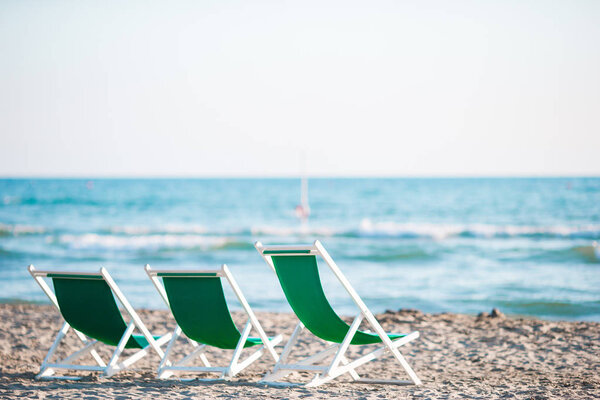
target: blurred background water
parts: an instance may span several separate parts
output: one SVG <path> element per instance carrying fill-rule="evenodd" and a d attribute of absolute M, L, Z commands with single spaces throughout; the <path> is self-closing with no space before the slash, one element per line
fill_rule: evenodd
<path fill-rule="evenodd" d="M 39 268 L 93 271 L 105 265 L 136 307 L 165 308 L 143 270 L 144 264 L 167 268 L 217 268 L 222 262 L 229 265 L 252 306 L 259 310 L 290 311 L 274 275 L 254 249 L 253 242 L 260 239 L 264 244 L 307 243 L 319 238 L 369 306 L 376 311 L 411 307 L 427 312 L 452 312 L 475 313 L 497 307 L 506 313 L 550 318 L 600 321 L 600 250 L 594 245 L 600 238 L 600 178 L 576 178 L 387 179 L 381 178 L 345 179 L 309 179 L 311 216 L 303 227 L 293 211 L 300 198 L 300 179 L 39 179 L 0 179 L 0 301 L 47 301 L 25 269 L 29 263 Z M 322 267 L 325 289 L 335 308 L 342 313 L 353 313 L 354 308 L 344 293 Z"/>

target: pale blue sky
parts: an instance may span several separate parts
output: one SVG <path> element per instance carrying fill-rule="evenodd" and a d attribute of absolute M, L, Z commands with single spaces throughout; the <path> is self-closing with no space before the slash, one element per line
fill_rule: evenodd
<path fill-rule="evenodd" d="M 298 175 L 304 152 L 309 175 L 396 175 L 400 176 L 445 175 L 600 175 L 600 1 L 282 1 L 260 2 L 236 1 L 0 1 L 0 176 L 263 176 Z"/>

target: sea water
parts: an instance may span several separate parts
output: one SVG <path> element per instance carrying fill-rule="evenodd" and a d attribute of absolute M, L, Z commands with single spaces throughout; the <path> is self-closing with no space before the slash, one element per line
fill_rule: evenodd
<path fill-rule="evenodd" d="M 476 313 L 497 307 L 505 313 L 556 319 L 600 320 L 600 251 L 593 243 L 600 240 L 600 178 L 383 179 L 309 179 L 310 219 L 303 225 L 293 212 L 300 199 L 300 179 L 0 179 L 0 296 L 3 301 L 48 301 L 25 268 L 30 263 L 41 269 L 96 271 L 102 266 L 107 268 L 135 307 L 165 308 L 142 267 L 147 263 L 156 268 L 217 268 L 224 262 L 231 268 L 250 304 L 259 310 L 290 311 L 276 278 L 252 245 L 257 239 L 266 244 L 310 243 L 320 240 L 370 308 L 378 312 L 388 309 L 413 308 L 428 312 Z M 324 287 L 333 306 L 344 315 L 356 312 L 349 297 L 321 264 Z"/>

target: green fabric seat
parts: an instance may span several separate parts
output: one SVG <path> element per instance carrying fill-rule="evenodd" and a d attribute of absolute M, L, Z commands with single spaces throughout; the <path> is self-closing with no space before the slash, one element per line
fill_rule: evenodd
<path fill-rule="evenodd" d="M 161 273 L 170 308 L 178 325 L 188 338 L 200 343 L 224 349 L 235 349 L 241 337 L 241 334 L 234 323 L 227 305 L 221 280 L 216 274 L 191 274 Z M 244 348 L 262 344 L 260 338 L 249 337 L 244 344 Z"/>
<path fill-rule="evenodd" d="M 278 278 L 288 302 L 297 316 L 307 329 L 319 338 L 336 343 L 341 343 L 348 332 L 350 326 L 342 320 L 332 308 L 324 293 L 319 274 L 316 256 L 308 254 L 306 255 L 275 255 L 271 257 Z M 359 345 L 381 343 L 381 338 L 377 335 L 357 330 L 350 344 Z M 389 339 L 395 340 L 406 335 L 388 334 Z M 300 251 L 287 251 L 287 253 L 300 253 Z M 283 253 L 283 251 L 273 251 L 273 253 Z M 268 250 L 263 254 L 270 254 Z"/>
<path fill-rule="evenodd" d="M 110 288 L 101 276 L 90 276 L 50 274 L 53 284 L 60 311 L 66 322 L 75 329 L 94 339 L 109 345 L 117 346 L 127 327 Z M 149 345 L 144 335 L 132 335 L 125 347 L 141 349 Z M 154 336 L 155 340 L 161 336 Z"/>

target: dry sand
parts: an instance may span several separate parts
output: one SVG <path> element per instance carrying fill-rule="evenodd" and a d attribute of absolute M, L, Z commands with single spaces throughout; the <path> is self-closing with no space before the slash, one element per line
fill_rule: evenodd
<path fill-rule="evenodd" d="M 359 399 L 406 398 L 518 398 L 529 399 L 558 398 L 581 399 L 600 398 L 600 324 L 588 322 L 556 322 L 527 319 L 449 314 L 425 314 L 412 310 L 385 313 L 377 316 L 386 330 L 395 332 L 420 331 L 422 337 L 401 349 L 424 383 L 421 387 L 407 386 L 354 384 L 345 376 L 317 388 L 291 387 L 270 387 L 257 383 L 273 362 L 266 356 L 229 382 L 178 381 L 174 380 L 162 381 L 155 379 L 154 371 L 159 360 L 154 354 L 135 365 L 136 370 L 121 373 L 112 378 L 100 378 L 95 374 L 83 373 L 80 381 L 35 380 L 34 376 L 61 323 L 58 312 L 49 306 L 16 304 L 2 304 L 0 308 L 0 397 L 5 398 L 167 398 L 251 398 L 260 397 L 281 399 L 318 398 L 354 398 Z M 387 353 L 384 358 L 361 368 L 357 371 L 367 378 L 385 377 L 407 379 L 400 368 Z M 258 316 L 268 333 L 283 333 L 286 340 L 296 323 L 294 315 L 259 312 Z M 153 333 L 160 334 L 172 329 L 175 324 L 168 312 L 143 310 L 139 313 Z M 307 333 L 298 354 L 315 351 L 322 346 Z M 215 363 L 224 362 L 228 353 L 224 351 L 211 352 L 210 360 Z M 77 346 L 78 341 L 71 333 L 61 355 L 67 355 L 68 345 Z M 309 377 L 294 373 L 290 378 L 304 380 Z"/>

